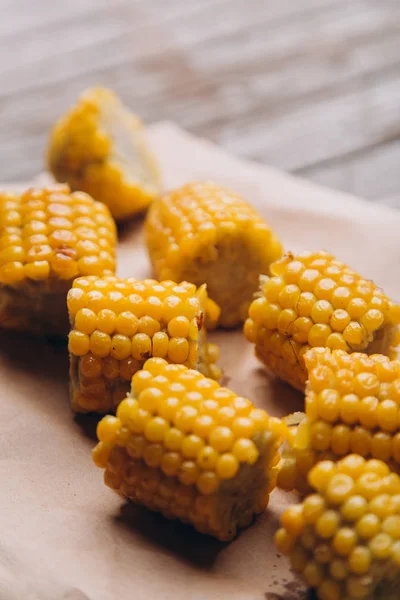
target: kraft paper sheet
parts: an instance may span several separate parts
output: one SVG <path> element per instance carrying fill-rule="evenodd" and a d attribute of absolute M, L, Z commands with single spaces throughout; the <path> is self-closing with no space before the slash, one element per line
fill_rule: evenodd
<path fill-rule="evenodd" d="M 66 347 L 48 342 L 2 333 L 0 337 L 0 399 L 1 409 L 0 458 L 0 600 L 150 600 L 154 599 L 193 600 L 299 600 L 308 597 L 305 589 L 290 573 L 287 560 L 279 555 L 273 544 L 273 535 L 278 525 L 279 514 L 293 498 L 278 491 L 274 491 L 268 510 L 228 545 L 194 532 L 191 528 L 126 503 L 102 484 L 102 472 L 91 463 L 96 421 L 93 417 L 73 417 L 68 402 L 68 361 Z M 319 187 L 275 170 L 234 158 L 214 145 L 192 137 L 170 123 L 159 123 L 149 128 L 150 141 L 161 162 L 165 187 L 172 188 L 191 180 L 211 179 L 243 194 L 278 232 L 287 250 L 327 249 L 377 283 L 395 298 L 400 299 L 400 278 L 396 277 L 400 264 L 400 213 L 344 194 Z M 302 408 L 302 396 L 284 385 L 269 378 L 253 356 L 253 350 L 240 331 L 215 333 L 211 336 L 220 346 L 226 384 L 272 414 L 280 416 Z M 118 255 L 120 276 L 148 277 L 151 273 L 142 237 L 142 223 L 140 219 L 122 228 Z"/>

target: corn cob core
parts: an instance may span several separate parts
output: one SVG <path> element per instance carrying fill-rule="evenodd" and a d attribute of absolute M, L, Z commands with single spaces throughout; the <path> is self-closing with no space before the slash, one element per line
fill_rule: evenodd
<path fill-rule="evenodd" d="M 275 540 L 279 551 L 289 556 L 293 570 L 301 576 L 309 586 L 315 588 L 319 600 L 397 600 L 399 596 L 400 574 L 400 477 L 392 472 L 384 462 L 375 459 L 367 460 L 354 453 L 336 463 L 323 460 L 310 471 L 309 480 L 314 492 L 301 503 L 288 508 L 281 517 L 282 528 L 278 530 Z"/>
<path fill-rule="evenodd" d="M 227 327 L 232 327 L 243 321 L 254 293 L 257 289 L 259 273 L 269 273 L 269 264 L 282 255 L 281 243 L 271 229 L 244 199 L 230 191 L 211 182 L 200 182 L 188 184 L 166 195 L 153 204 L 148 214 L 146 225 L 147 243 L 151 260 L 157 277 L 178 280 L 186 280 L 198 285 L 206 282 L 209 295 L 221 308 L 220 325 Z"/>
<path fill-rule="evenodd" d="M 119 405 L 116 417 L 106 416 L 100 421 L 97 431 L 100 440 L 93 453 L 94 462 L 105 471 L 105 483 L 122 495 L 153 510 L 161 512 L 168 518 L 176 518 L 192 524 L 198 530 L 224 540 L 234 537 L 238 528 L 249 524 L 254 514 L 263 511 L 268 502 L 274 465 L 279 458 L 277 452 L 283 434 L 283 423 L 277 419 L 269 417 L 265 411 L 255 408 L 249 400 L 237 396 L 231 391 L 199 373 L 182 365 L 170 365 L 164 359 L 152 358 L 145 363 L 143 370 L 133 376 L 131 396 Z"/>
<path fill-rule="evenodd" d="M 88 277 L 75 280 L 67 299 L 72 329 L 69 336 L 71 396 L 73 410 L 81 412 L 95 411 L 106 412 L 114 409 L 129 391 L 131 378 L 143 365 L 146 360 L 153 356 L 167 359 L 172 363 L 184 364 L 193 368 L 198 368 L 208 375 L 218 379 L 222 373 L 215 363 L 218 358 L 218 349 L 215 345 L 206 343 L 206 333 L 202 323 L 210 305 L 205 286 L 198 289 L 192 284 L 184 282 L 179 285 L 171 281 L 158 282 L 150 279 L 138 281 L 132 278 L 123 280 L 116 277 Z M 214 317 L 218 318 L 218 308 L 212 303 Z"/>
<path fill-rule="evenodd" d="M 116 235 L 115 224 L 106 207 L 83 192 L 71 193 L 67 185 L 55 185 L 45 188 L 31 188 L 20 196 L 0 192 L 0 327 L 43 334 L 68 334 L 68 319 L 65 303 L 66 295 L 73 279 L 80 275 L 113 273 L 115 269 L 115 251 Z"/>
<path fill-rule="evenodd" d="M 278 485 L 286 489 L 296 488 L 304 492 L 307 473 L 315 462 L 324 458 L 337 459 L 353 452 L 366 458 L 371 457 L 380 459 L 389 464 L 395 471 L 400 471 L 400 360 L 391 361 L 387 356 L 379 355 L 367 356 L 361 353 L 348 354 L 339 350 L 331 352 L 328 348 L 314 348 L 305 355 L 305 363 L 309 373 L 305 404 L 306 418 L 289 433 L 288 442 L 289 449 L 285 453 L 278 479 Z"/>
<path fill-rule="evenodd" d="M 338 349 L 348 352 L 362 351 L 368 354 L 380 353 L 394 357 L 400 318 L 400 307 L 394 303 L 372 282 L 363 278 L 331 255 L 323 251 L 315 253 L 304 252 L 296 256 L 289 253 L 281 260 L 271 265 L 272 278 L 262 277 L 260 295 L 251 304 L 244 330 L 248 340 L 255 344 L 256 355 L 277 376 L 299 390 L 304 391 L 307 374 L 304 363 L 304 355 L 312 347 L 326 347 L 333 350 Z"/>
<path fill-rule="evenodd" d="M 157 164 L 147 145 L 142 125 L 139 119 L 131 113 L 111 91 L 103 88 L 95 88 L 87 91 L 73 108 L 56 123 L 51 134 L 48 151 L 49 168 L 58 181 L 69 183 L 73 189 L 84 190 L 108 206 L 113 216 L 118 220 L 126 219 L 145 209 L 160 192 L 160 178 Z"/>

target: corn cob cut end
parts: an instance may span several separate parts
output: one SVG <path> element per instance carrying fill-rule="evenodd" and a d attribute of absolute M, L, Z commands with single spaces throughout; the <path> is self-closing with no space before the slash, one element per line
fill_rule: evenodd
<path fill-rule="evenodd" d="M 86 91 L 71 110 L 57 122 L 51 133 L 48 151 L 48 162 L 50 170 L 58 181 L 69 183 L 72 189 L 85 191 L 108 206 L 115 219 L 124 220 L 144 210 L 159 194 L 161 189 L 159 168 L 155 159 L 147 144 L 143 127 L 139 119 L 128 110 L 114 93 L 105 88 L 95 88 Z"/>
<path fill-rule="evenodd" d="M 197 323 L 199 328 L 198 335 L 198 354 L 196 368 L 204 375 L 217 381 L 221 379 L 222 375 L 222 371 L 218 364 L 220 356 L 219 348 L 216 344 L 207 342 L 207 331 L 215 329 L 217 325 L 220 315 L 220 309 L 218 305 L 208 297 L 207 286 L 204 284 L 197 289 L 197 296 L 200 301 L 200 316 Z"/>
<path fill-rule="evenodd" d="M 245 319 L 253 294 L 257 291 L 259 272 L 269 272 L 269 265 L 282 255 L 282 247 L 276 235 L 257 213 L 243 198 L 211 182 L 199 182 L 188 184 L 166 195 L 153 204 L 148 214 L 146 225 L 147 243 L 151 260 L 156 274 L 160 278 L 191 281 L 197 285 L 206 282 L 209 295 L 221 308 L 220 325 L 224 327 L 235 327 Z"/>
<path fill-rule="evenodd" d="M 65 299 L 73 279 L 80 275 L 113 273 L 115 269 L 115 251 L 116 235 L 115 224 L 107 208 L 83 192 L 71 193 L 67 185 L 55 185 L 44 188 L 30 188 L 20 196 L 0 192 L 0 327 L 44 335 L 66 335 L 68 331 L 68 317 L 65 304 Z"/>
<path fill-rule="evenodd" d="M 105 469 L 105 483 L 120 494 L 166 516 L 192 524 L 198 531 L 212 535 L 222 540 L 232 539 L 239 528 L 249 525 L 255 513 L 262 512 L 267 504 L 284 427 L 281 421 L 269 417 L 264 411 L 254 408 L 250 402 L 195 371 L 182 365 L 170 365 L 165 360 L 152 358 L 145 363 L 144 368 L 133 377 L 131 395 L 119 405 L 116 417 L 106 416 L 98 425 L 98 436 L 100 441 L 93 451 L 93 459 L 97 466 Z"/>
<path fill-rule="evenodd" d="M 331 255 L 323 251 L 315 253 L 303 252 L 295 257 L 291 252 L 271 266 L 272 277 L 262 277 L 260 292 L 251 305 L 244 330 L 249 341 L 255 344 L 256 355 L 274 374 L 300 391 L 304 391 L 307 378 L 307 371 L 304 361 L 305 352 L 314 347 L 326 347 L 333 350 L 371 354 L 381 353 L 392 358 L 396 357 L 399 339 L 400 307 L 392 301 L 372 282 L 363 278 Z"/>
<path fill-rule="evenodd" d="M 291 341 L 285 340 L 278 334 L 269 337 L 265 337 L 262 344 L 255 348 L 255 354 L 258 359 L 267 366 L 270 373 L 282 381 L 286 382 L 292 387 L 300 392 L 304 392 L 307 376 L 302 360 L 296 353 L 297 349 Z M 279 344 L 281 355 L 277 357 L 274 353 L 268 346 L 272 348 Z"/>
<path fill-rule="evenodd" d="M 192 284 L 184 282 L 180 284 L 169 281 L 159 282 L 150 279 L 142 281 L 112 277 L 85 277 L 75 281 L 67 299 L 72 329 L 69 336 L 71 405 L 75 412 L 98 412 L 103 413 L 114 411 L 129 391 L 131 378 L 151 356 L 167 359 L 170 363 L 187 365 L 217 379 L 221 376 L 221 371 L 216 364 L 219 356 L 218 346 L 208 343 L 204 323 L 208 304 L 206 288 L 202 286 L 198 289 Z"/>
<path fill-rule="evenodd" d="M 397 599 L 400 580 L 400 477 L 392 472 L 384 462 L 372 459 L 367 460 L 353 453 L 338 462 L 322 461 L 310 471 L 309 482 L 313 492 L 301 503 L 288 508 L 281 517 L 281 527 L 276 534 L 275 540 L 279 550 L 290 558 L 292 569 L 303 578 L 308 585 L 316 590 L 319 600 L 355 600 L 359 599 L 374 600 L 378 599 L 391 600 Z"/>
<path fill-rule="evenodd" d="M 285 491 L 291 491 L 295 490 L 302 495 L 310 492 L 310 488 L 307 477 L 310 470 L 317 462 L 317 458 L 315 452 L 311 449 L 309 428 L 307 418 L 304 413 L 297 412 L 293 415 L 290 415 L 284 419 L 286 425 L 285 434 L 285 439 L 281 451 L 281 458 L 277 468 L 277 475 L 276 486 Z"/>

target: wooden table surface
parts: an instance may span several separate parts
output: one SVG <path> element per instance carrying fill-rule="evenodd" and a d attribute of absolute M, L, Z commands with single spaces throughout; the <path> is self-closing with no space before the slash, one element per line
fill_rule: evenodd
<path fill-rule="evenodd" d="M 0 0 L 0 180 L 28 179 L 43 168 L 43 157 L 49 127 L 85 87 L 101 84 L 111 87 L 147 122 L 170 119 L 192 132 L 210 139 L 239 155 L 282 168 L 327 185 L 400 207 L 400 0 L 15 0 Z"/>

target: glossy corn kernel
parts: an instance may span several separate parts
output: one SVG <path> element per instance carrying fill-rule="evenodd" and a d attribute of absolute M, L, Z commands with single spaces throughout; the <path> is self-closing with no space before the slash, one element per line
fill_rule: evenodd
<path fill-rule="evenodd" d="M 342 350 L 331 351 L 326 348 L 317 348 L 309 351 L 305 356 L 305 364 L 309 374 L 305 404 L 305 417 L 299 425 L 291 429 L 288 438 L 288 448 L 285 453 L 278 479 L 278 485 L 286 489 L 296 488 L 304 492 L 307 473 L 317 461 L 326 458 L 338 460 L 352 451 L 366 458 L 371 457 L 382 460 L 390 465 L 395 470 L 400 470 L 400 360 L 391 361 L 387 356 L 377 355 L 367 356 L 361 353 L 348 354 Z"/>
<path fill-rule="evenodd" d="M 73 410 L 80 412 L 106 412 L 114 410 L 129 390 L 132 377 L 150 357 L 166 358 L 172 364 L 183 364 L 200 370 L 209 376 L 218 379 L 222 373 L 215 363 L 218 359 L 218 349 L 215 345 L 206 343 L 206 333 L 203 324 L 209 302 L 204 284 L 198 289 L 192 284 L 184 282 L 179 285 L 171 281 L 120 279 L 116 277 L 88 277 L 76 279 L 68 295 L 67 300 L 72 330 L 69 335 L 71 398 Z M 213 315 L 218 318 L 218 308 L 213 304 Z"/>
<path fill-rule="evenodd" d="M 99 442 L 93 452 L 93 459 L 97 466 L 105 469 L 105 483 L 124 496 L 166 516 L 190 523 L 198 530 L 224 540 L 234 537 L 238 528 L 248 525 L 255 514 L 263 511 L 268 502 L 278 450 L 283 434 L 284 427 L 281 421 L 254 407 L 249 400 L 239 397 L 198 372 L 181 365 L 170 365 L 164 359 L 152 358 L 145 363 L 144 368 L 133 376 L 131 396 L 119 404 L 116 417 L 106 416 L 100 422 L 97 430 Z"/>
<path fill-rule="evenodd" d="M 258 285 L 259 273 L 269 273 L 269 265 L 283 254 L 281 245 L 275 234 L 254 209 L 241 197 L 228 190 L 210 182 L 188 184 L 166 195 L 153 204 L 148 214 L 146 224 L 147 246 L 156 275 L 161 279 L 187 280 L 199 285 L 205 282 L 210 296 L 221 308 L 220 324 L 225 327 L 232 327 L 243 321 Z"/>
<path fill-rule="evenodd" d="M 49 168 L 58 181 L 68 182 L 72 189 L 85 191 L 108 206 L 115 219 L 120 220 L 126 219 L 145 209 L 160 192 L 160 178 L 157 164 L 147 145 L 142 125 L 139 119 L 128 110 L 110 90 L 99 88 L 88 90 L 71 110 L 57 122 L 52 131 L 49 143 L 48 154 Z"/>
<path fill-rule="evenodd" d="M 281 260 L 271 265 L 272 278 L 262 277 L 260 295 L 252 303 L 244 329 L 247 339 L 255 344 L 256 355 L 274 374 L 303 392 L 307 376 L 303 356 L 311 347 L 326 347 L 332 350 L 340 349 L 347 352 L 360 351 L 370 354 L 379 353 L 394 357 L 400 323 L 400 307 L 391 301 L 372 281 L 366 280 L 326 252 L 304 252 L 296 256 L 289 253 Z"/>
<path fill-rule="evenodd" d="M 371 600 L 379 598 L 386 600 L 396 600 L 399 596 L 400 574 L 400 477 L 392 472 L 384 462 L 374 459 L 366 460 L 357 455 L 352 454 L 337 462 L 322 461 L 310 471 L 309 480 L 313 493 L 306 497 L 302 503 L 288 508 L 281 517 L 282 528 L 278 530 L 275 540 L 279 551 L 289 556 L 293 570 L 301 576 L 310 587 L 315 588 L 318 600 Z"/>
<path fill-rule="evenodd" d="M 115 224 L 107 208 L 82 192 L 71 193 L 67 185 L 54 185 L 44 188 L 31 188 L 19 196 L 0 192 L 0 327 L 46 335 L 60 335 L 68 333 L 68 317 L 66 309 L 66 295 L 74 278 L 81 275 L 95 275 L 112 274 L 115 270 L 115 255 L 116 233 Z"/>

